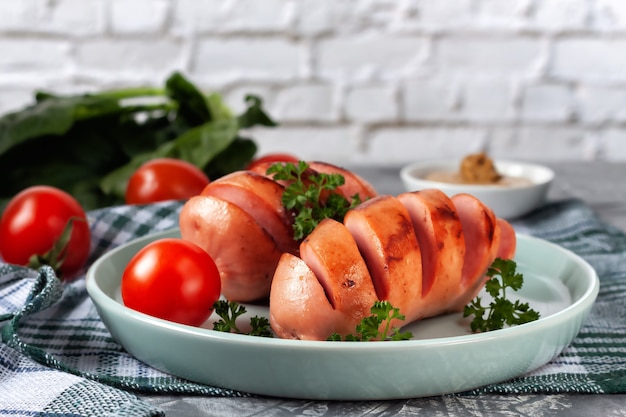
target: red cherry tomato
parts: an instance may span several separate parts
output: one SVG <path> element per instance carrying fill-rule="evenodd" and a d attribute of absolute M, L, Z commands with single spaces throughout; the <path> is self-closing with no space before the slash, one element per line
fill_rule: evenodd
<path fill-rule="evenodd" d="M 126 189 L 125 200 L 126 204 L 145 204 L 168 200 L 183 200 L 199 194 L 210 181 L 204 172 L 194 165 L 186 161 L 172 158 L 156 158 L 141 165 L 131 176 Z"/>
<path fill-rule="evenodd" d="M 56 244 L 59 250 L 53 259 L 46 259 L 44 263 L 50 264 L 57 272 L 61 278 L 69 279 L 75 277 L 85 264 L 89 254 L 91 239 L 89 225 L 85 212 L 78 202 L 69 194 L 52 186 L 34 186 L 23 190 L 12 198 L 6 207 L 0 220 L 0 255 L 6 262 L 19 265 L 29 265 L 30 258 L 34 255 L 46 255 Z M 64 242 L 59 240 L 71 219 L 71 230 L 68 241 Z"/>
<path fill-rule="evenodd" d="M 185 240 L 173 238 L 165 238 L 150 243 L 137 252 L 127 265 L 123 273 L 121 284 L 121 293 L 124 304 L 130 308 L 155 317 L 192 326 L 198 326 L 205 322 L 212 312 L 213 306 L 220 296 L 221 284 L 219 272 L 213 260 L 208 253 L 193 243 Z"/>
<path fill-rule="evenodd" d="M 246 168 L 248 170 L 254 170 L 256 166 L 262 166 L 268 163 L 279 162 L 288 162 L 295 163 L 299 161 L 297 157 L 291 154 L 285 153 L 271 153 L 255 159 L 250 162 Z"/>

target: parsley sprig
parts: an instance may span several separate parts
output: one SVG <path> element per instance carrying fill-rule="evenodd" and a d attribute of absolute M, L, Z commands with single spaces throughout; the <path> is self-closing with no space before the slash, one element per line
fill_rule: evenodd
<path fill-rule="evenodd" d="M 238 327 L 236 323 L 237 318 L 246 313 L 246 308 L 234 301 L 219 300 L 214 303 L 214 311 L 221 319 L 213 323 L 213 330 L 224 332 L 243 334 L 247 334 L 253 336 L 272 337 L 272 333 L 268 319 L 264 317 L 255 316 L 250 318 L 251 331 L 248 333 L 241 331 Z"/>
<path fill-rule="evenodd" d="M 328 339 L 330 341 L 365 341 L 380 340 L 384 341 L 389 340 L 393 341 L 408 340 L 412 338 L 411 332 L 400 332 L 398 328 L 390 326 L 393 319 L 405 320 L 405 316 L 401 314 L 399 309 L 394 307 L 390 302 L 386 301 L 376 301 L 370 311 L 372 315 L 363 318 L 356 326 L 356 333 L 342 336 L 337 333 L 332 334 Z M 382 323 L 386 323 L 382 332 L 379 330 Z"/>
<path fill-rule="evenodd" d="M 486 291 L 494 298 L 488 306 L 483 306 L 480 297 L 476 297 L 471 303 L 464 307 L 463 317 L 474 316 L 470 324 L 472 332 L 484 332 L 501 329 L 506 325 L 512 326 L 527 323 L 539 319 L 540 313 L 530 308 L 528 303 L 522 303 L 518 300 L 510 301 L 507 297 L 506 288 L 516 291 L 523 286 L 523 275 L 516 272 L 516 263 L 512 260 L 497 258 L 488 269 L 487 274 L 490 278 L 485 285 Z"/>
<path fill-rule="evenodd" d="M 277 163 L 270 166 L 267 171 L 267 175 L 272 174 L 274 179 L 288 182 L 283 193 L 282 201 L 285 208 L 294 212 L 295 216 L 293 227 L 295 240 L 299 240 L 307 236 L 324 218 L 330 218 L 341 221 L 349 209 L 361 203 L 358 193 L 351 197 L 350 201 L 340 194 L 334 192 L 337 188 L 345 183 L 345 178 L 339 174 L 329 174 L 314 172 L 308 169 L 309 165 L 304 161 L 300 161 L 296 164 L 292 163 Z"/>

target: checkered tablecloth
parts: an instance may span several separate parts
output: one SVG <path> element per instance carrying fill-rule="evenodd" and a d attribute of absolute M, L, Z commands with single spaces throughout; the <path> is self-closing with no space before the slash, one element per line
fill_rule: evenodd
<path fill-rule="evenodd" d="M 176 393 L 215 396 L 245 396 L 249 394 L 193 383 L 155 370 L 130 356 L 110 335 L 101 321 L 86 291 L 83 277 L 68 283 L 61 283 L 49 267 L 36 271 L 0 263 L 0 321 L 3 342 L 0 346 L 0 416 L 71 415 L 151 416 L 161 414 L 160 410 L 139 399 L 135 393 Z M 481 388 L 465 395 L 487 393 L 626 393 L 626 234 L 600 221 L 588 207 L 576 200 L 553 202 L 527 217 L 514 222 L 516 230 L 551 241 L 571 250 L 586 259 L 596 270 L 601 280 L 599 296 L 581 332 L 563 353 L 541 368 L 513 380 Z M 167 202 L 146 206 L 120 206 L 89 212 L 92 237 L 92 252 L 88 265 L 107 251 L 140 236 L 177 227 L 181 202 Z"/>

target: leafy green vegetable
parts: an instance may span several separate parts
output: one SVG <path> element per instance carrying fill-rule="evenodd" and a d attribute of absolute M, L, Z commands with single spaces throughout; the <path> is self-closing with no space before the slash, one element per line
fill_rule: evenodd
<path fill-rule="evenodd" d="M 518 300 L 513 302 L 507 299 L 506 288 L 516 291 L 523 286 L 523 275 L 516 272 L 516 263 L 512 260 L 497 258 L 488 270 L 487 275 L 490 279 L 485 285 L 486 291 L 494 298 L 488 306 L 483 306 L 480 297 L 476 297 L 470 304 L 464 307 L 463 317 L 474 316 L 470 324 L 472 332 L 483 332 L 502 329 L 505 324 L 511 326 L 530 322 L 539 319 L 540 313 L 530 308 L 528 303 L 522 303 Z"/>
<path fill-rule="evenodd" d="M 0 117 L 0 164 L 4 175 L 0 187 L 0 212 L 14 195 L 28 186 L 42 184 L 55 186 L 73 195 L 86 210 L 122 203 L 128 178 L 140 164 L 152 158 L 166 156 L 184 159 L 197 165 L 212 179 L 245 167 L 257 151 L 252 139 L 240 137 L 239 130 L 257 125 L 272 126 L 276 125 L 263 110 L 261 98 L 246 95 L 247 108 L 242 114 L 235 117 L 217 93 L 205 95 L 180 73 L 174 73 L 166 80 L 164 88 L 141 87 L 115 90 L 89 94 L 63 96 L 42 92 L 35 92 L 35 103 L 21 110 Z"/>
<path fill-rule="evenodd" d="M 278 126 L 264 111 L 262 107 L 262 101 L 257 96 L 251 95 L 245 95 L 245 101 L 249 106 L 246 111 L 242 115 L 238 117 L 239 125 L 243 128 L 248 128 L 258 124 L 271 127 Z"/>
<path fill-rule="evenodd" d="M 330 218 L 341 221 L 349 209 L 361 203 L 359 195 L 353 196 L 350 201 L 341 195 L 333 191 L 338 187 L 344 184 L 345 180 L 341 174 L 329 174 L 313 172 L 308 170 L 309 166 L 306 162 L 300 160 L 297 164 L 291 163 L 278 163 L 271 165 L 266 174 L 273 174 L 275 180 L 289 181 L 283 193 L 282 200 L 284 207 L 295 212 L 294 231 L 294 239 L 299 240 L 307 236 L 324 218 Z"/>
<path fill-rule="evenodd" d="M 245 307 L 233 301 L 219 300 L 214 303 L 214 311 L 221 319 L 213 323 L 213 330 L 224 332 L 243 334 L 247 334 L 239 329 L 236 323 L 237 318 L 246 313 Z M 253 316 L 250 320 L 251 331 L 247 335 L 266 337 L 272 337 L 272 334 L 268 319 L 264 317 Z"/>
<path fill-rule="evenodd" d="M 356 333 L 343 336 L 335 333 L 328 338 L 329 341 L 368 341 L 377 340 L 386 341 L 390 340 L 393 341 L 408 340 L 412 338 L 411 332 L 400 332 L 398 328 L 390 326 L 393 319 L 405 320 L 405 316 L 401 314 L 399 309 L 392 306 L 391 302 L 386 301 L 376 301 L 370 311 L 372 315 L 363 318 L 356 327 Z M 380 326 L 386 322 L 383 332 L 380 331 Z"/>

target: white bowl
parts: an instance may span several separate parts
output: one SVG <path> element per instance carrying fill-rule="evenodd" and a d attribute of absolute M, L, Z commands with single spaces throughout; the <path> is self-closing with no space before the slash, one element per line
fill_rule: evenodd
<path fill-rule="evenodd" d="M 513 186 L 495 185 L 456 184 L 429 180 L 425 178 L 432 172 L 458 172 L 461 160 L 424 160 L 407 165 L 401 169 L 400 176 L 407 191 L 414 191 L 423 189 L 434 188 L 440 189 L 449 196 L 461 193 L 472 194 L 493 210 L 496 216 L 506 219 L 511 219 L 519 217 L 539 207 L 545 203 L 547 192 L 554 178 L 554 171 L 544 166 L 521 162 L 494 160 L 495 168 L 502 176 L 527 178 L 531 184 Z"/>

